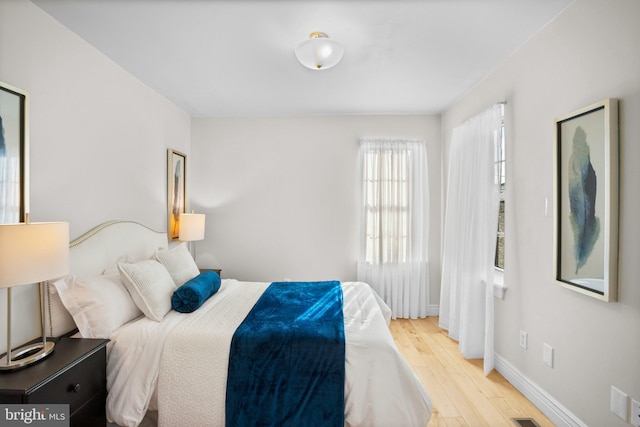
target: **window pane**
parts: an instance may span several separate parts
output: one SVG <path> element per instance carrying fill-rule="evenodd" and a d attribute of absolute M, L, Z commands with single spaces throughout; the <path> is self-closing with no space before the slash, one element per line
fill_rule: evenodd
<path fill-rule="evenodd" d="M 409 150 L 377 150 L 366 153 L 364 170 L 366 215 L 366 260 L 371 263 L 404 262 L 408 259 L 410 227 L 409 208 L 410 185 L 408 177 L 410 172 Z"/>
<path fill-rule="evenodd" d="M 495 266 L 499 268 L 504 269 L 504 251 L 505 247 L 504 243 L 505 241 L 504 234 L 504 230 L 505 214 L 504 207 L 505 205 L 504 200 L 500 200 L 500 206 L 498 220 L 498 228 L 496 249 L 495 262 Z"/>
<path fill-rule="evenodd" d="M 496 181 L 499 185 L 500 198 L 498 222 L 496 251 L 495 254 L 495 266 L 504 270 L 505 236 L 505 186 L 506 180 L 505 167 L 506 163 L 505 148 L 505 135 L 504 122 L 503 122 L 496 145 L 495 155 L 496 177 Z M 503 113 L 503 120 L 504 118 L 504 111 Z"/>
<path fill-rule="evenodd" d="M 495 266 L 499 268 L 504 269 L 504 235 L 500 236 L 500 234 L 497 238 L 495 265 Z"/>

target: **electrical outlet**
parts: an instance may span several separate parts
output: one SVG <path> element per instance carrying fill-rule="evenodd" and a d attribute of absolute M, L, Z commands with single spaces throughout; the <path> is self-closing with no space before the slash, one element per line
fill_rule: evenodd
<path fill-rule="evenodd" d="M 628 395 L 615 387 L 611 385 L 611 397 L 610 410 L 617 416 L 627 422 L 628 406 Z"/>
<path fill-rule="evenodd" d="M 633 426 L 640 427 L 640 402 L 634 399 L 632 399 L 631 410 L 631 417 L 630 421 Z"/>
<path fill-rule="evenodd" d="M 544 342 L 543 353 L 543 362 L 548 366 L 553 369 L 554 360 L 553 362 L 554 356 L 554 348 L 549 345 L 545 343 Z"/>
<path fill-rule="evenodd" d="M 520 334 L 519 341 L 520 347 L 524 348 L 522 349 L 527 349 L 527 338 L 528 340 L 527 332 L 523 330 L 520 330 Z"/>

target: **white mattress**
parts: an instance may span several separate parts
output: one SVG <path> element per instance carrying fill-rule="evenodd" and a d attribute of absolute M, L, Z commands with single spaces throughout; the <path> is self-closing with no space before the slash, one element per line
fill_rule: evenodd
<path fill-rule="evenodd" d="M 193 314 L 182 314 L 171 310 L 161 323 L 142 317 L 120 328 L 112 335 L 108 350 L 107 378 L 108 382 L 107 415 L 109 420 L 123 426 L 138 426 L 148 409 L 158 409 L 159 426 L 224 426 L 224 402 L 229 347 L 234 331 L 269 284 L 223 280 L 220 290 Z M 345 426 L 425 426 L 430 418 L 432 403 L 425 390 L 398 351 L 388 330 L 389 309 L 365 283 L 359 282 L 343 282 L 346 349 L 345 407 Z"/>

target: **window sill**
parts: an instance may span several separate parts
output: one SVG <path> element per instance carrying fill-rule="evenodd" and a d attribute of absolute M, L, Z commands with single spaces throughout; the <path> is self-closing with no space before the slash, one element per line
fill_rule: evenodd
<path fill-rule="evenodd" d="M 494 274 L 494 281 L 493 285 L 494 297 L 503 300 L 506 294 L 507 288 L 504 284 L 504 270 L 496 268 Z"/>

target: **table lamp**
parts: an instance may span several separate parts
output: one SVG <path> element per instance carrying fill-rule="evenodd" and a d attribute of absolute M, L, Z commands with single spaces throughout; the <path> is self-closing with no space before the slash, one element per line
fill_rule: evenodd
<path fill-rule="evenodd" d="M 193 213 L 182 213 L 180 216 L 179 241 L 191 242 L 204 239 L 205 231 L 205 214 L 197 214 Z M 193 257 L 195 261 L 195 245 L 193 248 Z"/>
<path fill-rule="evenodd" d="M 0 359 L 0 370 L 11 370 L 27 366 L 40 360 L 51 354 L 54 349 L 54 343 L 46 340 L 44 307 L 44 281 L 61 277 L 67 274 L 69 270 L 69 227 L 67 222 L 29 223 L 28 214 L 25 223 L 9 224 L 0 224 L 0 288 L 7 288 L 7 351 L 5 356 Z M 40 342 L 27 345 L 15 350 L 11 350 L 11 287 L 25 285 L 39 283 L 40 324 L 42 337 Z"/>

